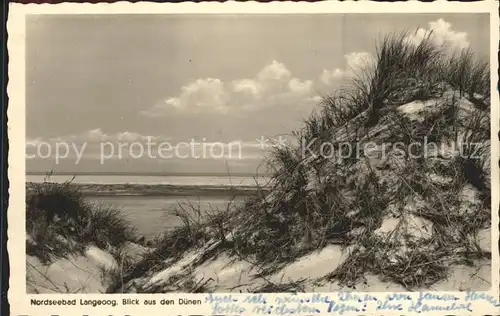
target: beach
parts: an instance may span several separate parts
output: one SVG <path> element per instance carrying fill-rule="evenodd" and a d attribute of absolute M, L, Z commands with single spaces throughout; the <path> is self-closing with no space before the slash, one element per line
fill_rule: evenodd
<path fill-rule="evenodd" d="M 176 197 L 146 196 L 100 196 L 98 197 L 88 197 L 89 201 L 115 206 L 119 208 L 127 220 L 134 224 L 137 229 L 139 234 L 143 236 L 147 239 L 151 239 L 161 234 L 169 231 L 181 225 L 182 221 L 170 212 L 174 209 L 180 207 L 187 209 L 199 206 L 200 212 L 212 212 L 216 213 L 219 210 L 225 210 L 230 202 L 229 197 L 219 196 L 216 197 L 212 196 L 190 197 L 180 198 Z M 242 204 L 244 200 L 241 196 L 235 200 L 231 201 L 232 207 Z"/>
<path fill-rule="evenodd" d="M 71 185 L 77 187 L 89 202 L 115 207 L 121 211 L 125 218 L 137 228 L 139 234 L 147 239 L 151 239 L 177 227 L 182 223 L 180 219 L 172 214 L 173 210 L 180 208 L 193 211 L 198 210 L 202 213 L 216 213 L 221 210 L 226 210 L 229 206 L 233 208 L 243 203 L 246 197 L 256 194 L 259 190 L 265 193 L 267 187 L 258 187 L 254 185 L 249 185 L 253 179 L 246 177 L 236 177 L 232 180 L 239 184 L 231 186 L 229 178 L 222 176 L 182 176 L 168 177 L 136 175 L 100 175 L 85 174 L 75 177 Z M 35 175 L 27 175 L 27 180 L 31 180 L 26 185 L 28 195 L 38 186 L 43 185 L 45 176 Z M 71 175 L 56 175 L 49 179 L 55 183 L 63 183 L 72 179 Z"/>

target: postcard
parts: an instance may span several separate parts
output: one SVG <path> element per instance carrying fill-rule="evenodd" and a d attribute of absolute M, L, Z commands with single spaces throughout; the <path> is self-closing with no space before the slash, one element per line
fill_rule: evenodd
<path fill-rule="evenodd" d="M 498 22 L 497 2 L 487 1 L 470 3 L 420 2 L 387 3 L 330 1 L 313 3 L 274 2 L 179 3 L 11 4 L 7 23 L 9 62 L 8 104 L 9 168 L 8 248 L 10 264 L 9 298 L 12 315 L 321 315 L 442 315 L 497 314 L 500 310 L 498 248 L 499 175 Z"/>

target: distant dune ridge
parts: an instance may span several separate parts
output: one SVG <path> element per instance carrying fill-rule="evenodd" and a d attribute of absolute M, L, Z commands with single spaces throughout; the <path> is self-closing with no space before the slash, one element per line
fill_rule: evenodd
<path fill-rule="evenodd" d="M 253 186 L 239 186 L 217 185 L 179 185 L 157 184 L 87 184 L 71 183 L 71 186 L 76 187 L 84 196 L 162 196 L 227 196 L 232 194 L 241 195 L 251 195 L 260 190 L 263 191 L 269 190 L 265 187 Z M 29 182 L 26 184 L 27 194 L 35 192 L 37 188 L 44 185 L 44 183 L 35 183 Z"/>
<path fill-rule="evenodd" d="M 112 210 L 101 212 L 81 201 L 80 196 L 82 188 L 58 185 L 35 189 L 27 200 L 28 292 L 65 291 L 147 293 L 174 292 L 241 292 L 333 291 L 349 288 L 364 291 L 397 291 L 427 289 L 441 290 L 490 289 L 491 264 L 490 101 L 489 64 L 465 50 L 450 56 L 426 38 L 416 44 L 407 42 L 405 33 L 386 37 L 378 46 L 374 66 L 350 82 L 350 88 L 324 97 L 318 110 L 306 120 L 302 129 L 293 133 L 299 141 L 313 142 L 305 156 L 299 147 L 276 148 L 268 159 L 273 172 L 269 189 L 253 191 L 243 206 L 206 214 L 192 210 L 177 210 L 176 215 L 184 221 L 182 226 L 144 245 L 128 223 Z M 64 260 L 90 265 L 93 271 L 105 271 L 103 278 L 82 289 L 61 287 L 54 290 L 55 277 L 42 271 L 70 271 Z M 344 151 L 346 142 L 352 149 L 370 145 L 360 157 Z M 324 155 L 325 143 L 341 155 Z"/>

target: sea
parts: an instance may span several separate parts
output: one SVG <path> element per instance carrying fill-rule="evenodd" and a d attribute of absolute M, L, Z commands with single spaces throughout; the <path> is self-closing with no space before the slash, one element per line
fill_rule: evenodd
<path fill-rule="evenodd" d="M 172 210 L 181 208 L 188 211 L 198 207 L 202 213 L 215 213 L 228 207 L 235 207 L 245 202 L 243 197 L 232 198 L 221 196 L 188 196 L 182 197 L 164 196 L 135 196 L 103 196 L 87 197 L 90 201 L 113 206 L 121 210 L 126 218 L 137 228 L 139 234 L 150 239 L 174 229 L 182 224 L 181 219 L 172 214 Z M 180 176 L 150 175 L 111 175 L 80 174 L 76 175 L 50 175 L 49 182 L 64 182 L 73 179 L 73 183 L 92 184 L 159 184 L 180 185 L 184 186 L 189 185 L 198 186 L 202 185 L 211 186 L 246 186 L 265 185 L 269 179 L 265 177 L 241 176 L 215 175 L 184 175 Z M 46 175 L 29 174 L 25 176 L 27 182 L 44 182 Z M 197 214 L 193 210 L 193 215 Z"/>

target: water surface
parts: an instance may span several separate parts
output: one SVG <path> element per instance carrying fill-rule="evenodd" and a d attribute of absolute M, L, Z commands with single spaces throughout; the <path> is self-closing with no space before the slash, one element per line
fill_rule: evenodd
<path fill-rule="evenodd" d="M 250 176 L 229 176 L 225 175 L 217 176 L 199 176 L 195 175 L 179 176 L 140 175 L 76 175 L 73 181 L 74 183 L 91 184 L 158 184 L 181 185 L 191 185 L 196 186 L 203 185 L 226 186 L 236 185 L 237 186 L 255 186 L 256 184 L 263 185 L 268 182 L 268 178 L 264 177 L 255 178 Z M 71 175 L 53 175 L 48 179 L 52 182 L 63 182 L 71 180 L 74 177 Z M 46 176 L 42 175 L 32 175 L 28 174 L 26 177 L 26 182 L 44 182 Z"/>
<path fill-rule="evenodd" d="M 141 235 L 150 238 L 181 225 L 181 219 L 171 214 L 171 209 L 183 207 L 187 210 L 193 209 L 189 205 L 200 209 L 204 214 L 206 211 L 215 212 L 228 208 L 229 196 L 188 196 L 184 197 L 170 196 L 146 196 L 136 195 L 112 196 L 90 196 L 86 198 L 90 201 L 95 201 L 99 203 L 112 205 L 119 208 L 127 219 L 136 227 Z M 146 184 L 150 185 L 163 184 L 185 186 L 255 186 L 256 182 L 261 186 L 269 180 L 264 177 L 255 178 L 251 176 L 203 175 L 188 175 L 178 176 L 166 175 L 116 174 L 80 174 L 75 176 L 72 182 L 79 184 Z M 74 175 L 52 175 L 47 179 L 45 175 L 33 174 L 26 174 L 26 181 L 39 183 L 46 181 L 63 183 L 72 179 Z M 231 203 L 235 205 L 243 203 L 243 197 L 238 197 Z"/>
<path fill-rule="evenodd" d="M 105 204 L 110 204 L 120 208 L 127 219 L 137 228 L 139 233 L 147 238 L 151 238 L 168 230 L 170 230 L 181 225 L 182 221 L 177 217 L 168 212 L 175 208 L 179 208 L 179 202 L 185 210 L 191 210 L 189 204 L 196 207 L 199 205 L 201 211 L 217 212 L 226 208 L 229 202 L 229 198 L 221 197 L 187 197 L 183 198 L 175 197 L 153 197 L 131 196 L 107 196 L 103 197 L 89 197 L 89 201 L 94 201 Z M 239 198 L 232 203 L 239 204 L 243 203 L 243 198 Z"/>

